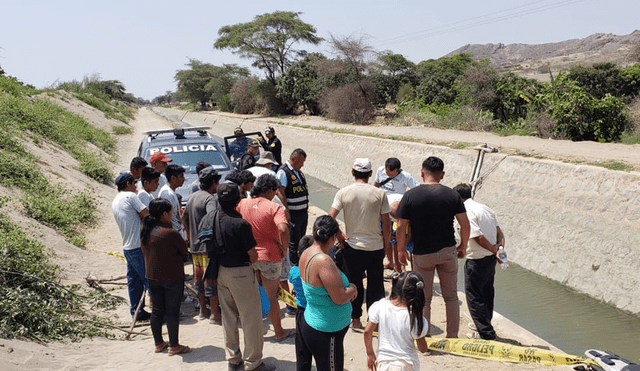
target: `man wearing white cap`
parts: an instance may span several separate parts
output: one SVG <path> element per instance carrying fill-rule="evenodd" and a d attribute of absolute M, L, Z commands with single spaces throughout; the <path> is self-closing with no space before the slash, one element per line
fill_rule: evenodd
<path fill-rule="evenodd" d="M 368 181 L 372 174 L 371 162 L 366 158 L 357 158 L 353 166 L 352 173 L 356 182 L 336 192 L 329 214 L 335 218 L 343 209 L 346 229 L 346 239 L 344 243 L 344 257 L 349 281 L 356 285 L 358 295 L 353 302 L 352 320 L 351 327 L 356 328 L 363 328 L 360 319 L 362 313 L 362 305 L 365 295 L 367 307 L 384 297 L 383 274 L 383 260 L 385 256 L 385 251 L 390 251 L 390 209 L 386 194 L 383 190 L 370 185 Z M 363 274 L 366 270 L 367 280 L 366 296 L 363 284 Z M 380 226 L 381 219 L 383 228 L 381 233 Z"/>

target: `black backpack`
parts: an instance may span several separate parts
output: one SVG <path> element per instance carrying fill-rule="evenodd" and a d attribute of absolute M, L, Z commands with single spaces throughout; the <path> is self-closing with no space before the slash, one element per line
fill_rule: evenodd
<path fill-rule="evenodd" d="M 220 222 L 219 209 L 216 209 L 214 212 L 206 214 L 200 222 L 198 228 L 198 233 L 197 237 L 200 243 L 205 245 L 206 247 L 207 254 L 210 260 L 205 272 L 204 278 L 209 279 L 217 279 L 219 263 L 221 257 L 225 252 L 225 244 L 223 235 L 220 226 Z"/>

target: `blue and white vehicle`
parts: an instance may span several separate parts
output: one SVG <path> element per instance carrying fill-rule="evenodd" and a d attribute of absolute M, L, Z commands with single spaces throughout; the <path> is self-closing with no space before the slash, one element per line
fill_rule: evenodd
<path fill-rule="evenodd" d="M 185 168 L 185 181 L 182 187 L 178 188 L 176 192 L 181 198 L 182 206 L 186 205 L 192 184 L 198 177 L 195 170 L 198 162 L 203 161 L 210 163 L 216 171 L 220 173 L 223 180 L 227 174 L 232 171 L 233 167 L 219 138 L 211 135 L 207 131 L 211 127 L 180 127 L 182 128 L 153 130 L 146 132 L 138 151 L 138 155 L 148 161 L 152 154 L 160 151 L 173 160 L 170 164 L 178 165 Z"/>

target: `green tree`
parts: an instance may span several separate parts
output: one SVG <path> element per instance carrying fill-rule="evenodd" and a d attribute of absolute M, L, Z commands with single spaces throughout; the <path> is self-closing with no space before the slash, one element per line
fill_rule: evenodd
<path fill-rule="evenodd" d="M 417 66 L 418 84 L 416 91 L 418 97 L 424 100 L 425 103 L 430 104 L 434 103 L 439 104 L 451 104 L 455 101 L 457 94 L 455 87 L 455 80 L 464 73 L 474 62 L 471 54 L 465 53 L 461 53 L 449 57 L 445 57 L 435 60 L 429 60 L 420 62 Z"/>
<path fill-rule="evenodd" d="M 572 66 L 566 77 L 575 81 L 588 92 L 598 98 L 603 98 L 608 94 L 618 97 L 633 95 L 632 81 L 617 67 L 615 63 L 609 62 L 604 63 L 597 63 L 590 67 L 586 67 L 579 65 Z"/>
<path fill-rule="evenodd" d="M 412 62 L 408 60 L 401 54 L 394 54 L 388 50 L 378 55 L 378 62 L 376 71 L 368 78 L 375 88 L 377 97 L 376 101 L 380 106 L 390 102 L 396 102 L 399 89 L 403 84 L 414 84 L 416 80 L 416 65 Z"/>
<path fill-rule="evenodd" d="M 221 67 L 199 61 L 191 58 L 187 65 L 191 69 L 179 70 L 176 74 L 175 79 L 178 83 L 178 89 L 177 94 L 190 102 L 200 104 L 203 109 L 206 108 L 207 103 L 214 98 L 215 103 L 221 97 L 229 92 L 233 85 L 239 78 L 249 76 L 248 69 L 234 65 L 224 65 Z"/>
<path fill-rule="evenodd" d="M 221 27 L 218 32 L 219 37 L 214 44 L 215 49 L 232 49 L 235 54 L 239 54 L 243 58 L 253 60 L 252 66 L 263 69 L 268 80 L 275 86 L 278 75 L 282 76 L 287 68 L 293 63 L 295 57 L 305 56 L 306 51 L 293 49 L 293 45 L 299 42 L 305 42 L 315 45 L 319 44 L 323 39 L 317 36 L 315 27 L 304 22 L 299 19 L 300 12 L 277 11 L 256 16 L 252 22 L 242 23 Z"/>
<path fill-rule="evenodd" d="M 221 67 L 214 66 L 213 72 L 213 76 L 205 86 L 205 91 L 207 91 L 210 97 L 210 101 L 214 102 L 217 104 L 224 95 L 229 93 L 235 82 L 242 78 L 250 76 L 250 71 L 244 67 L 240 67 L 235 64 L 225 64 Z"/>
<path fill-rule="evenodd" d="M 488 59 L 475 64 L 470 67 L 456 79 L 455 85 L 458 103 L 469 105 L 476 109 L 493 112 L 497 102 L 496 85 L 498 78 L 497 71 L 490 66 Z"/>
<path fill-rule="evenodd" d="M 628 107 L 619 99 L 609 94 L 600 99 L 588 93 L 575 81 L 568 78 L 566 74 L 561 73 L 547 85 L 542 93 L 538 95 L 536 102 L 545 105 L 551 117 L 556 121 L 553 129 L 555 133 L 575 141 L 588 140 L 609 142 L 619 140 L 620 136 L 631 124 Z"/>
<path fill-rule="evenodd" d="M 195 59 L 191 59 L 187 65 L 191 68 L 184 70 L 179 70 L 174 77 L 178 84 L 177 94 L 193 103 L 199 103 L 203 109 L 206 108 L 206 105 L 210 98 L 210 94 L 205 87 L 214 76 L 214 65 L 202 62 Z"/>
<path fill-rule="evenodd" d="M 326 61 L 326 57 L 318 53 L 313 53 L 308 55 L 302 60 L 298 61 L 288 68 L 284 75 L 278 80 L 277 91 L 278 96 L 283 99 L 284 104 L 287 111 L 291 112 L 301 105 L 313 115 L 319 114 L 319 105 L 318 100 L 325 86 L 324 81 L 320 76 L 318 69 L 318 61 Z"/>
<path fill-rule="evenodd" d="M 496 85 L 496 106 L 494 112 L 494 118 L 504 122 L 514 122 L 521 118 L 526 118 L 536 96 L 542 90 L 542 84 L 536 80 L 521 77 L 510 72 L 500 76 L 497 80 Z"/>

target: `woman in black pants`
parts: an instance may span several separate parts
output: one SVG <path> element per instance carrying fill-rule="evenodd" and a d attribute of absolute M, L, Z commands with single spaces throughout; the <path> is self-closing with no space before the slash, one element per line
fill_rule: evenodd
<path fill-rule="evenodd" d="M 301 342 L 296 341 L 296 351 L 297 371 L 309 371 L 311 367 L 311 358 L 314 358 L 317 371 L 342 371 L 344 363 L 343 339 L 349 327 L 352 308 L 350 303 L 357 295 L 357 290 L 354 284 L 348 282 L 347 276 L 340 272 L 327 252 L 336 242 L 341 231 L 335 219 L 327 215 L 317 217 L 313 229 L 314 243 L 300 255 L 299 266 L 303 289 L 307 304 L 304 314 L 297 329 L 300 333 Z"/>
<path fill-rule="evenodd" d="M 179 315 L 184 287 L 184 259 L 188 252 L 186 243 L 179 233 L 171 227 L 172 205 L 168 200 L 158 198 L 151 201 L 149 205 L 149 214 L 144 218 L 141 233 L 141 246 L 145 260 L 146 277 L 149 281 L 150 293 L 153 305 L 150 322 L 155 344 L 155 352 L 159 353 L 168 347 L 169 356 L 192 351 L 188 346 L 180 345 L 178 341 Z M 165 316 L 169 342 L 164 341 L 162 335 L 162 323 Z"/>

